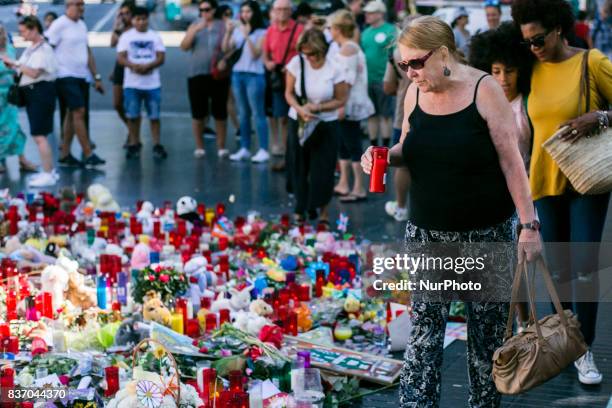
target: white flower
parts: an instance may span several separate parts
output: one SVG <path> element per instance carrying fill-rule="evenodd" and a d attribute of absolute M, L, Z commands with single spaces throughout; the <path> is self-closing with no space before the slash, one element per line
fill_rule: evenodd
<path fill-rule="evenodd" d="M 193 386 L 186 384 L 181 383 L 180 388 L 181 406 L 188 407 L 197 408 L 204 404 L 204 403 L 200 398 L 196 390 Z"/>

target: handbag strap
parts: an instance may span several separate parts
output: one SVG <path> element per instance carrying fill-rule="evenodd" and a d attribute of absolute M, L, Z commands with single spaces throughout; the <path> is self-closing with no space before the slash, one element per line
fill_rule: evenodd
<path fill-rule="evenodd" d="M 518 302 L 518 295 L 521 284 L 521 277 L 524 277 L 530 310 L 530 317 L 535 326 L 539 341 L 544 341 L 541 330 L 537 317 L 535 313 L 536 309 L 535 302 L 535 275 L 532 275 L 532 281 L 529 280 L 528 265 L 526 261 L 523 263 L 518 263 L 513 281 L 510 307 L 506 327 L 506 332 L 504 337 L 504 341 L 512 336 L 512 328 L 513 320 Z M 543 257 L 539 256 L 535 263 L 541 272 L 545 282 L 547 290 L 550 296 L 560 320 L 564 327 L 569 328 L 569 323 L 563 309 L 548 268 L 545 263 Z"/>
<path fill-rule="evenodd" d="M 288 54 L 291 47 L 291 45 L 295 32 L 299 23 L 295 22 L 291 32 L 290 35 L 284 54 L 281 64 L 283 66 L 285 65 Z"/>
<path fill-rule="evenodd" d="M 300 75 L 300 80 L 301 98 L 303 99 L 304 103 L 307 103 L 308 99 L 306 92 L 305 81 L 305 65 L 303 56 L 301 54 L 299 55 L 300 61 L 300 66 L 301 70 Z"/>
<path fill-rule="evenodd" d="M 591 96 L 589 69 L 588 59 L 590 50 L 586 50 L 583 54 L 582 62 L 581 77 L 580 88 L 579 107 L 579 111 L 580 109 L 582 100 L 585 99 L 585 112 L 578 112 L 579 114 L 586 113 L 590 112 Z"/>

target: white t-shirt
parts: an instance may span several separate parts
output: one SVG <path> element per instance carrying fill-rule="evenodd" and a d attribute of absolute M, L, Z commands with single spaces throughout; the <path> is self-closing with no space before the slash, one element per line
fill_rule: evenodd
<path fill-rule="evenodd" d="M 23 74 L 21 77 L 19 85 L 24 86 L 43 81 L 53 81 L 56 79 L 57 67 L 57 62 L 53 48 L 46 42 L 44 41 L 37 45 L 31 45 L 25 49 L 18 61 L 21 65 L 29 68 L 42 70 L 41 74 L 36 79 Z"/>
<path fill-rule="evenodd" d="M 133 28 L 121 35 L 117 47 L 117 52 L 127 52 L 127 58 L 129 62 L 137 64 L 147 64 L 153 62 L 156 58 L 156 52 L 165 52 L 165 48 L 163 44 L 160 36 L 156 31 L 150 30 L 144 32 L 140 32 Z M 156 89 L 161 87 L 159 72 L 158 68 L 154 69 L 151 73 L 144 75 L 135 73 L 130 69 L 126 67 L 123 84 L 124 88 L 131 88 L 143 90 L 147 90 Z"/>
<path fill-rule="evenodd" d="M 366 119 L 375 113 L 375 108 L 368 94 L 368 82 L 366 62 L 364 53 L 356 43 L 350 42 L 348 47 L 353 47 L 356 53 L 348 56 L 342 55 L 339 49 L 332 57 L 337 66 L 342 70 L 345 81 L 351 86 L 348 100 L 345 106 L 345 117 L 349 120 L 358 121 Z"/>
<path fill-rule="evenodd" d="M 326 59 L 324 65 L 318 69 L 313 69 L 307 59 L 304 56 L 305 78 L 305 88 L 308 102 L 316 104 L 325 102 L 333 99 L 335 85 L 344 81 L 344 77 L 340 68 L 331 59 Z M 287 71 L 291 73 L 296 78 L 294 90 L 297 96 L 301 96 L 301 75 L 300 56 L 296 54 L 289 62 L 286 67 Z M 338 111 L 325 111 L 317 114 L 320 120 L 325 121 L 332 121 L 338 119 Z M 289 117 L 297 121 L 297 112 L 292 107 L 289 112 Z"/>
<path fill-rule="evenodd" d="M 45 36 L 50 44 L 54 47 L 58 68 L 57 77 L 61 78 L 66 77 L 74 77 L 78 78 L 89 79 L 90 73 L 88 66 L 88 32 L 85 23 L 81 20 L 76 21 L 72 20 L 66 16 L 63 15 L 56 19 L 45 33 Z"/>
<path fill-rule="evenodd" d="M 245 72 L 261 74 L 265 74 L 263 60 L 261 54 L 258 58 L 254 58 L 249 45 L 245 43 L 240 58 L 233 67 L 233 72 Z M 232 41 L 238 49 L 244 44 L 244 36 L 241 30 L 237 28 L 232 32 Z M 267 30 L 263 29 L 257 29 L 248 35 L 253 44 L 258 44 L 261 38 L 265 36 Z"/>

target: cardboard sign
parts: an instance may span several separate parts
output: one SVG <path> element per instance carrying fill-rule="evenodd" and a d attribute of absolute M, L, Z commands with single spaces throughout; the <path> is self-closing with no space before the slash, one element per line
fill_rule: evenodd
<path fill-rule="evenodd" d="M 284 346 L 291 357 L 301 350 L 309 351 L 311 354 L 311 366 L 344 375 L 351 375 L 369 381 L 380 384 L 387 385 L 394 383 L 399 376 L 404 361 L 386 358 L 380 356 L 368 354 L 334 346 L 319 344 L 303 340 L 297 337 L 284 335 Z"/>

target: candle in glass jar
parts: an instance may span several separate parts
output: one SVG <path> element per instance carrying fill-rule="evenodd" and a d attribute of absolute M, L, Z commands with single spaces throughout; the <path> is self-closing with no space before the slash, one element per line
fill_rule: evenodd
<path fill-rule="evenodd" d="M 105 392 L 105 397 L 110 397 L 114 395 L 119 389 L 119 368 L 115 366 L 110 366 L 105 368 L 105 373 L 107 385 L 107 388 Z"/>
<path fill-rule="evenodd" d="M 174 313 L 171 315 L 171 319 L 170 321 L 172 330 L 180 334 L 184 334 L 183 314 L 181 313 Z"/>

